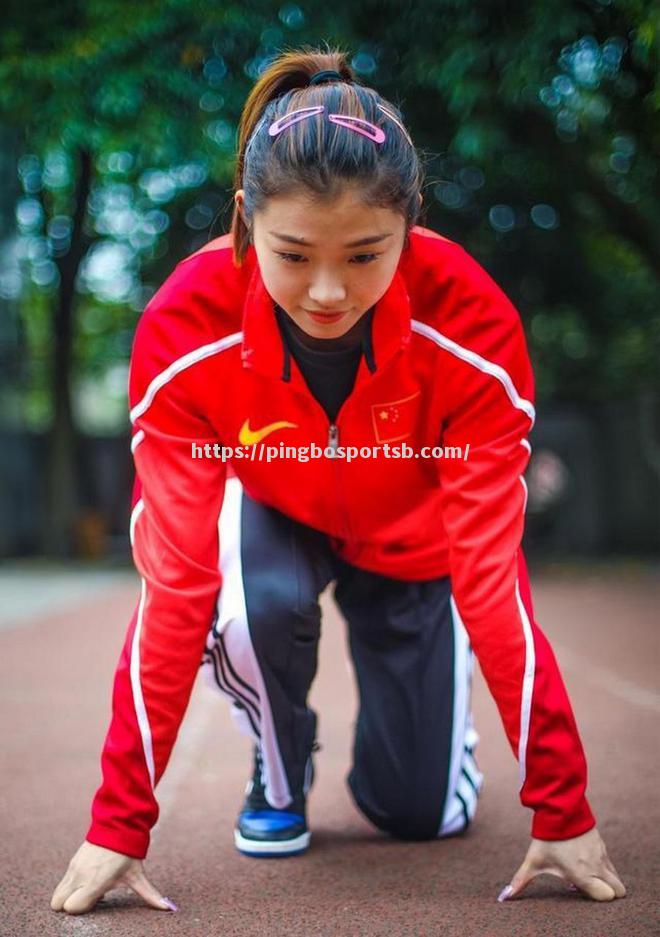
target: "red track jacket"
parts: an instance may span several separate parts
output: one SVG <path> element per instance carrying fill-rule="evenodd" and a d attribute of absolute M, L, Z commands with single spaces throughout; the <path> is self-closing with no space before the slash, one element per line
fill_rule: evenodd
<path fill-rule="evenodd" d="M 543 839 L 566 839 L 582 834 L 596 824 L 585 796 L 587 766 L 570 704 L 551 646 L 535 621 L 522 546 L 526 492 L 523 474 L 531 452 L 527 437 L 534 420 L 533 377 L 519 314 L 490 277 L 459 245 L 424 228 L 415 227 L 390 286 L 377 304 L 373 321 L 373 361 L 361 360 L 355 384 L 332 427 L 293 359 L 287 357 L 252 246 L 242 268 L 234 268 L 230 236 L 220 237 L 180 262 L 149 303 L 137 326 L 130 367 L 129 390 L 136 476 L 131 534 L 135 564 L 142 578 L 142 593 L 129 625 L 114 681 L 112 717 L 102 756 L 103 781 L 93 801 L 89 841 L 135 857 L 145 857 L 158 810 L 154 790 L 167 765 L 199 666 L 222 580 L 219 568 L 218 522 L 227 471 L 234 471 L 250 496 L 331 536 L 334 549 L 351 564 L 396 578 L 414 581 L 451 574 L 454 598 L 520 768 L 520 800 L 534 811 L 531 835 Z M 400 446 L 405 442 L 417 454 L 425 447 L 469 447 L 467 458 L 355 458 L 277 459 L 267 462 L 252 457 L 260 445 L 301 447 Z M 192 458 L 192 444 L 233 446 L 242 453 L 229 464 L 217 458 Z"/>

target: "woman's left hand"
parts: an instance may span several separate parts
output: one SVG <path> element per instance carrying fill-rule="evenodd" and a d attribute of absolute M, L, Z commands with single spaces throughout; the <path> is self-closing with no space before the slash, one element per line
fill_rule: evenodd
<path fill-rule="evenodd" d="M 608 901 L 626 896 L 626 890 L 614 866 L 608 857 L 605 845 L 596 827 L 577 837 L 558 841 L 547 841 L 533 838 L 524 861 L 510 882 L 500 894 L 498 901 L 509 900 L 524 890 L 537 875 L 545 873 L 558 876 L 574 886 L 588 897 L 598 901 Z"/>

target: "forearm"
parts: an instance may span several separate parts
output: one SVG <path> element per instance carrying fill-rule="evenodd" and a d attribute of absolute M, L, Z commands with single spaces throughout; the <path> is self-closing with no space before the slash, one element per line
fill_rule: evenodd
<path fill-rule="evenodd" d="M 179 588 L 175 594 L 143 579 L 142 595 L 130 623 L 114 679 L 112 717 L 102 756 L 103 782 L 96 793 L 92 807 L 92 823 L 87 835 L 88 841 L 140 858 L 145 857 L 149 843 L 149 832 L 159 818 L 155 789 L 166 768 L 188 705 L 214 609 L 221 577 L 217 573 L 189 589 Z"/>
<path fill-rule="evenodd" d="M 534 811 L 532 836 L 542 839 L 567 839 L 585 832 L 596 824 L 585 796 L 587 776 L 586 760 L 568 696 L 554 655 L 547 639 L 535 621 L 524 556 L 521 549 L 508 574 L 501 577 L 501 594 L 479 607 L 469 597 L 462 601 L 460 582 L 455 591 L 455 598 L 472 645 L 489 689 L 498 708 L 509 744 L 519 764 L 520 795 L 521 803 Z"/>

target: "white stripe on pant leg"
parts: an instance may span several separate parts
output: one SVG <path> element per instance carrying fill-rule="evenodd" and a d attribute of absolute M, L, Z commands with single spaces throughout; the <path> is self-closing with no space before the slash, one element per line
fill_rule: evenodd
<path fill-rule="evenodd" d="M 468 692 L 468 673 L 466 665 L 469 648 L 469 641 L 453 598 L 451 595 L 450 606 L 454 640 L 454 654 L 453 667 L 454 681 L 452 727 L 452 740 L 445 805 L 438 835 L 442 836 L 461 828 L 465 821 L 461 801 L 455 794 L 459 779 L 464 748 L 465 729 L 467 724 L 469 707 Z"/>
<path fill-rule="evenodd" d="M 483 783 L 483 775 L 480 771 L 471 753 L 466 751 L 463 757 L 462 773 L 467 774 L 473 786 L 477 791 L 481 790 Z"/>
<path fill-rule="evenodd" d="M 245 709 L 241 707 L 239 708 L 234 701 L 231 706 L 230 713 L 233 721 L 235 725 L 241 733 L 247 735 L 257 744 L 259 743 L 259 738 L 255 733 Z"/>
<path fill-rule="evenodd" d="M 479 791 L 483 781 L 483 775 L 478 771 L 475 761 L 465 747 L 474 748 L 480 739 L 474 727 L 471 709 L 471 684 L 474 661 L 474 655 L 470 646 L 468 637 L 453 596 L 450 597 L 450 604 L 454 638 L 454 696 L 452 734 L 452 742 L 446 799 L 438 836 L 450 835 L 463 829 L 465 825 L 464 802 L 470 821 L 475 815 L 477 804 L 477 795 L 469 781 L 462 772 L 464 768 Z"/>
<path fill-rule="evenodd" d="M 456 790 L 466 804 L 469 816 L 472 818 L 476 812 L 477 802 L 477 794 L 469 781 L 462 772 L 457 783 Z"/>
<path fill-rule="evenodd" d="M 206 650 L 203 663 L 207 665 L 206 672 L 207 681 L 214 691 L 219 691 L 231 701 L 232 705 L 231 713 L 233 720 L 241 732 L 248 735 L 256 742 L 260 742 L 261 716 L 256 690 L 252 695 L 231 672 L 223 653 L 222 640 L 212 632 L 216 641 L 215 647 Z M 244 719 L 240 717 L 239 713 L 243 713 Z"/>
<path fill-rule="evenodd" d="M 217 606 L 218 615 L 215 629 L 224 639 L 224 658 L 245 683 L 257 693 L 256 703 L 260 714 L 261 750 L 263 762 L 263 777 L 266 799 L 274 808 L 283 808 L 291 803 L 292 797 L 276 735 L 270 703 L 249 631 L 243 580 L 241 549 L 241 512 L 243 489 L 238 478 L 233 477 L 226 480 L 225 496 L 219 520 L 220 568 L 223 579 Z M 247 718 L 232 706 L 232 716 L 238 729 L 254 739 L 254 732 Z M 207 660 L 203 666 L 209 669 L 206 675 L 209 683 L 217 692 L 219 688 L 214 680 L 211 662 Z M 218 640 L 212 629 L 207 640 L 207 648 L 211 649 Z M 243 693 L 250 693 L 239 686 Z"/>
<path fill-rule="evenodd" d="M 474 726 L 471 712 L 470 711 L 469 722 L 466 730 L 465 739 L 465 746 L 470 749 L 474 749 L 478 743 L 480 738 Z M 473 668 L 474 656 L 472 652 L 471 670 Z"/>

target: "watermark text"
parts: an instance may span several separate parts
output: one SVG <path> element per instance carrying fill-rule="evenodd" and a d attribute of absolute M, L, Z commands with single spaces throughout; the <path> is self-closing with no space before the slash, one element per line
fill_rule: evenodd
<path fill-rule="evenodd" d="M 467 462 L 470 446 L 469 442 L 464 446 L 425 446 L 417 450 L 403 442 L 397 445 L 387 443 L 371 446 L 329 446 L 323 447 L 313 443 L 307 446 L 287 446 L 282 443 L 278 446 L 261 443 L 255 445 L 230 447 L 219 443 L 191 444 L 191 458 L 196 459 L 216 459 L 226 462 L 232 460 L 243 460 L 265 462 L 293 459 L 302 462 L 324 458 L 331 459 L 342 459 L 349 462 L 359 459 L 376 459 L 382 457 L 389 459 L 459 459 Z"/>

